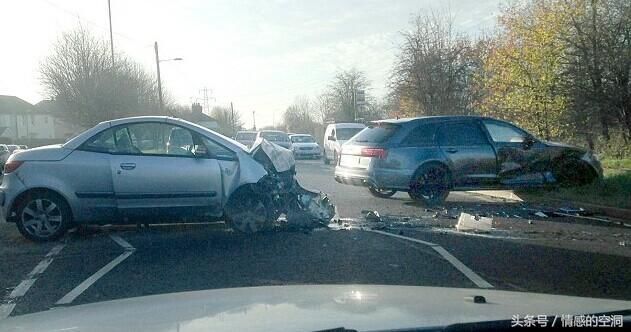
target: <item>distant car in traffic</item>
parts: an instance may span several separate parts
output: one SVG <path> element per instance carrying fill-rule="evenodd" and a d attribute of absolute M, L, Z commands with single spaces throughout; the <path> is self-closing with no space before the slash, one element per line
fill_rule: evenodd
<path fill-rule="evenodd" d="M 257 136 L 257 132 L 255 131 L 238 131 L 235 136 L 235 140 L 244 145 L 250 148 L 255 141 Z"/>
<path fill-rule="evenodd" d="M 337 164 L 338 158 L 340 155 L 341 148 L 344 143 L 367 126 L 360 123 L 337 123 L 335 124 L 330 124 L 326 127 L 323 144 L 323 160 L 325 164 L 329 164 L 333 160 L 333 164 Z"/>
<path fill-rule="evenodd" d="M 28 148 L 28 146 L 26 145 L 18 145 L 19 148 L 23 150 L 29 149 Z"/>
<path fill-rule="evenodd" d="M 17 145 L 11 144 L 12 145 L 7 145 L 9 152 L 12 153 L 16 150 L 20 149 L 21 148 Z"/>
<path fill-rule="evenodd" d="M 268 141 L 290 150 L 292 149 L 292 145 L 289 136 L 285 132 L 276 130 L 262 130 L 258 132 L 257 138 L 261 137 Z"/>
<path fill-rule="evenodd" d="M 3 170 L 4 169 L 4 165 L 9 157 L 11 153 L 9 150 L 8 146 L 5 144 L 0 144 L 0 168 L 1 166 Z"/>
<path fill-rule="evenodd" d="M 431 205 L 443 202 L 450 190 L 510 188 L 528 186 L 541 186 L 550 184 L 571 185 L 585 184 L 602 177 L 602 168 L 596 156 L 587 150 L 569 145 L 544 141 L 536 138 L 526 131 L 510 123 L 486 117 L 470 116 L 439 116 L 375 121 L 345 144 L 342 149 L 340 161 L 335 170 L 335 181 L 347 184 L 366 186 L 375 197 L 388 197 L 399 191 L 406 191 L 412 199 Z"/>
<path fill-rule="evenodd" d="M 293 134 L 289 135 L 292 145 L 292 150 L 296 158 L 304 157 L 305 158 L 312 158 L 317 159 L 321 157 L 321 151 L 320 147 L 316 142 L 313 136 L 308 134 Z"/>

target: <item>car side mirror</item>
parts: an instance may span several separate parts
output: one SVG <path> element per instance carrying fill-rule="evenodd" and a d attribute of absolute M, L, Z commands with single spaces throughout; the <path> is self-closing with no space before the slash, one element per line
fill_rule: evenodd
<path fill-rule="evenodd" d="M 336 141 L 336 138 L 335 137 L 331 135 L 332 136 L 328 136 L 328 140 L 331 141 Z"/>
<path fill-rule="evenodd" d="M 208 155 L 208 151 L 206 147 L 203 145 L 197 145 L 194 152 L 194 156 L 199 158 L 204 157 L 205 157 Z"/>
<path fill-rule="evenodd" d="M 522 143 L 524 151 L 529 149 L 535 144 L 536 140 L 531 136 L 529 135 L 525 137 Z"/>

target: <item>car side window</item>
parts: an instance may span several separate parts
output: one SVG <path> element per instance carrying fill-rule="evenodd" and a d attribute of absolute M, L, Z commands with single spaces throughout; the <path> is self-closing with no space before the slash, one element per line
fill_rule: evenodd
<path fill-rule="evenodd" d="M 116 152 L 115 139 L 114 141 L 113 129 L 107 129 L 98 134 L 94 136 L 83 144 L 79 149 L 85 151 L 104 153 L 112 153 Z"/>
<path fill-rule="evenodd" d="M 208 152 L 207 155 L 211 158 L 233 160 L 235 157 L 235 153 L 232 151 L 220 145 L 212 140 L 205 137 L 201 137 L 201 141 L 206 147 Z"/>
<path fill-rule="evenodd" d="M 522 143 L 526 135 L 524 132 L 510 125 L 504 123 L 492 121 L 483 121 L 484 124 L 491 137 L 494 142 L 505 143 Z"/>
<path fill-rule="evenodd" d="M 482 130 L 477 124 L 470 122 L 462 122 L 458 123 L 449 123 L 440 127 L 439 134 L 439 142 L 441 146 L 476 146 L 488 144 L 487 140 Z"/>
<path fill-rule="evenodd" d="M 426 124 L 418 126 L 412 130 L 402 142 L 404 146 L 419 146 L 417 147 L 426 146 L 430 146 L 435 145 L 436 127 L 433 125 Z"/>

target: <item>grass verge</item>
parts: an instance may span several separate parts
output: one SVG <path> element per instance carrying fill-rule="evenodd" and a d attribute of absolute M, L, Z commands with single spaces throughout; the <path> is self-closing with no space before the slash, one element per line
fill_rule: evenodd
<path fill-rule="evenodd" d="M 631 159 L 622 159 L 620 160 L 605 160 L 602 162 L 604 170 L 604 176 L 603 180 L 585 186 L 566 188 L 560 188 L 551 190 L 539 189 L 528 189 L 520 190 L 518 194 L 525 199 L 537 199 L 539 200 L 549 198 L 564 200 L 579 203 L 587 203 L 625 209 L 631 209 L 631 170 Z"/>

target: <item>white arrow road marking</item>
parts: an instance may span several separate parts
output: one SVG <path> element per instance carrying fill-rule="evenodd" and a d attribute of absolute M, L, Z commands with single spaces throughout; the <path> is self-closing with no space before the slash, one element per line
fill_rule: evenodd
<path fill-rule="evenodd" d="M 462 273 L 478 287 L 481 288 L 493 288 L 493 286 L 460 261 L 441 246 L 437 244 L 408 237 L 399 235 L 377 230 L 366 230 L 366 231 L 384 235 L 418 243 L 429 246 L 433 249 L 452 265 Z"/>
<path fill-rule="evenodd" d="M 100 269 L 73 289 L 59 300 L 55 303 L 58 305 L 70 304 L 80 295 L 97 281 L 121 263 L 135 251 L 134 247 L 118 235 L 110 235 L 110 238 L 126 250 L 125 251 Z"/>
<path fill-rule="evenodd" d="M 26 279 L 22 280 L 11 292 L 2 304 L 0 304 L 0 320 L 7 318 L 11 313 L 15 307 L 17 300 L 25 295 L 35 282 L 39 276 L 43 273 L 52 262 L 54 257 L 65 247 L 65 244 L 60 244 L 55 246 L 48 252 L 43 260 L 38 263 L 32 271 L 28 274 Z"/>

